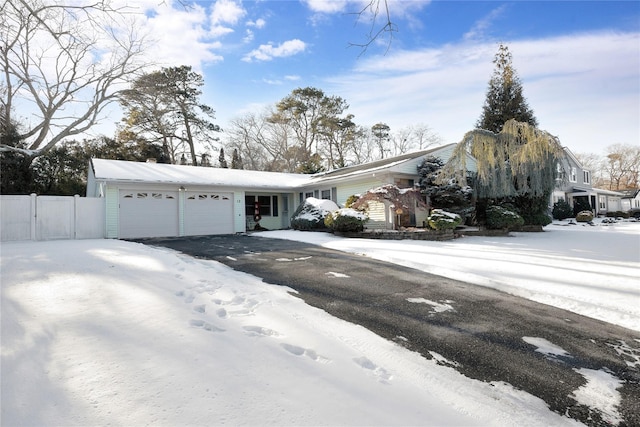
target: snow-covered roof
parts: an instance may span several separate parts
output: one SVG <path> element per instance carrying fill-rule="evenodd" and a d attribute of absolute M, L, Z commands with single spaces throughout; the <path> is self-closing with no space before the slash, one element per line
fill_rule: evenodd
<path fill-rule="evenodd" d="M 210 185 L 230 187 L 242 187 L 272 189 L 293 189 L 306 184 L 311 180 L 311 175 L 218 168 L 124 161 L 118 160 L 92 159 L 92 166 L 95 179 L 121 182 L 162 183 L 201 185 Z"/>
<path fill-rule="evenodd" d="M 409 153 L 394 157 L 320 173 L 313 175 L 220 168 L 137 162 L 117 160 L 95 159 L 91 161 L 93 173 L 96 180 L 143 183 L 165 183 L 187 185 L 202 185 L 232 187 L 266 189 L 292 190 L 336 179 L 346 179 L 380 170 L 387 169 L 441 150 L 449 146 L 441 146 L 435 148 Z"/>
<path fill-rule="evenodd" d="M 424 150 L 407 153 L 402 155 L 380 160 L 370 162 L 352 166 L 345 167 L 329 171 L 316 174 L 314 181 L 316 182 L 340 177 L 341 178 L 374 172 L 378 170 L 390 168 L 401 164 L 442 150 L 454 144 L 444 145 Z"/>

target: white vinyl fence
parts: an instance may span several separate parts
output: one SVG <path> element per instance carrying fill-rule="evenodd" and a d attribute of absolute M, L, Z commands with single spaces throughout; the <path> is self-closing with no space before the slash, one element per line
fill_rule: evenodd
<path fill-rule="evenodd" d="M 105 237 L 105 219 L 104 198 L 88 198 L 76 196 L 39 196 L 33 195 L 0 195 L 0 241 L 46 240 L 67 239 L 88 239 Z"/>

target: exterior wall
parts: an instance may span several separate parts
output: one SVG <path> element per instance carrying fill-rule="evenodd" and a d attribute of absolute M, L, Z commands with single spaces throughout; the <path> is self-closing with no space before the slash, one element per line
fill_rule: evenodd
<path fill-rule="evenodd" d="M 368 211 L 369 219 L 365 226 L 368 229 L 379 230 L 383 230 L 392 229 L 393 225 L 390 220 L 389 213 L 388 215 L 389 209 L 385 203 L 373 201 L 368 203 L 369 207 Z"/>
<path fill-rule="evenodd" d="M 0 240 L 5 241 L 76 239 L 105 238 L 104 222 L 104 199 L 82 198 L 78 196 L 37 196 L 33 194 L 20 196 L 0 196 L 1 213 L 0 220 Z"/>
<path fill-rule="evenodd" d="M 336 202 L 339 206 L 343 206 L 347 200 L 351 195 L 360 194 L 364 193 L 369 190 L 383 185 L 383 182 L 378 178 L 369 178 L 371 179 L 364 180 L 357 182 L 353 182 L 341 183 L 336 186 L 337 192 Z"/>

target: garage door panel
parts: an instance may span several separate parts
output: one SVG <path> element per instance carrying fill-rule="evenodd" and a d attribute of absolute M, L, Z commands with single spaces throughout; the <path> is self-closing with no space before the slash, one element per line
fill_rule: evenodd
<path fill-rule="evenodd" d="M 187 192 L 185 204 L 185 212 L 184 227 L 185 235 L 232 234 L 234 230 L 233 219 L 233 193 L 191 192 Z"/>
<path fill-rule="evenodd" d="M 141 190 L 125 191 L 120 190 L 120 238 L 160 237 L 173 236 L 178 236 L 178 193 L 170 191 L 145 191 Z"/>

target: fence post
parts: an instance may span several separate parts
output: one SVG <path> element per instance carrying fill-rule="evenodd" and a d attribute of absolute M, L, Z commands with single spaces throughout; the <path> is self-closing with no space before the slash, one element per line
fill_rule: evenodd
<path fill-rule="evenodd" d="M 79 201 L 79 197 L 81 197 L 77 194 L 75 195 L 74 196 L 74 209 L 73 230 L 73 240 L 77 239 L 77 235 L 79 211 L 79 205 L 78 207 Z"/>
<path fill-rule="evenodd" d="M 37 229 L 36 231 L 37 221 L 36 219 L 37 215 L 37 196 L 34 192 L 30 196 L 30 228 L 31 240 L 37 240 Z"/>

